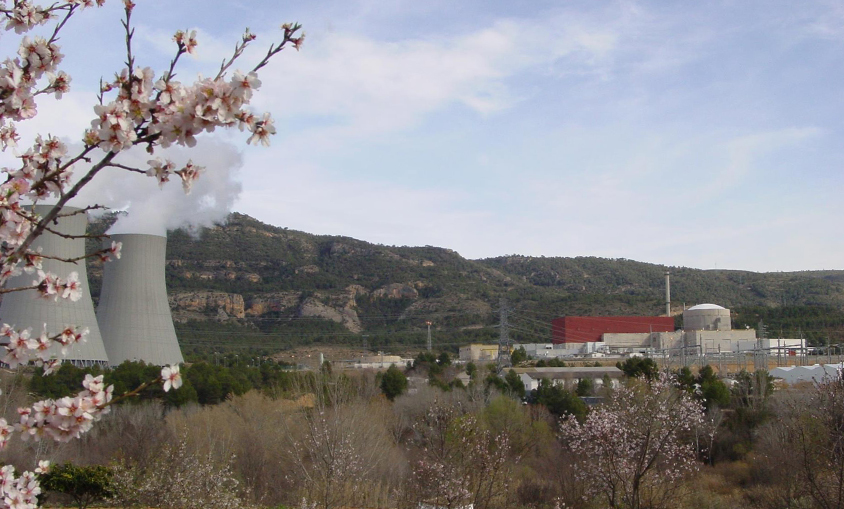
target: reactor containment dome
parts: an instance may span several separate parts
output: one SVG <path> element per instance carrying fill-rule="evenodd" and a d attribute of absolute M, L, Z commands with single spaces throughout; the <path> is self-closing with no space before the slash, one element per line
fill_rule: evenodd
<path fill-rule="evenodd" d="M 121 258 L 105 264 L 97 314 L 108 359 L 113 367 L 127 360 L 140 361 L 156 365 L 174 365 L 184 361 L 177 339 L 169 305 L 165 281 L 166 237 L 146 234 L 113 234 L 106 242 L 110 245 L 111 241 L 122 242 Z"/>
<path fill-rule="evenodd" d="M 18 329 L 32 328 L 32 335 L 39 335 L 46 323 L 48 335 L 58 334 L 69 325 L 89 329 L 84 342 L 72 345 L 66 355 L 62 355 L 59 344 L 50 349 L 51 357 L 60 358 L 79 366 L 102 365 L 108 364 L 109 360 L 101 336 L 90 293 L 85 260 L 81 259 L 75 263 L 43 258 L 42 271 L 54 274 L 65 280 L 73 272 L 77 272 L 81 287 L 81 297 L 75 302 L 69 299 L 42 299 L 36 290 L 27 290 L 5 294 L 0 305 L 0 321 Z M 43 255 L 66 260 L 84 257 L 87 216 L 78 208 L 64 207 L 61 212 L 64 217 L 59 217 L 49 228 L 60 234 L 77 238 L 68 238 L 46 231 L 33 242 L 31 249 L 36 250 L 40 247 Z M 8 280 L 5 287 L 10 288 L 30 286 L 36 278 L 34 274 L 23 273 Z M 34 213 L 45 216 L 54 207 L 47 205 L 35 205 Z"/>
<path fill-rule="evenodd" d="M 687 309 L 683 313 L 683 330 L 731 331 L 731 327 L 730 310 L 715 304 L 700 304 Z"/>

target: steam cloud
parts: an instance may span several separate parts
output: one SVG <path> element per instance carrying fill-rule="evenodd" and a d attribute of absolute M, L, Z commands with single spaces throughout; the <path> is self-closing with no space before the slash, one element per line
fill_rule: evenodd
<path fill-rule="evenodd" d="M 179 176 L 173 175 L 170 181 L 160 188 L 156 179 L 117 168 L 108 168 L 100 172 L 70 204 L 76 206 L 83 206 L 97 204 L 125 212 L 108 232 L 112 234 L 133 233 L 165 235 L 168 229 L 209 227 L 224 221 L 241 191 L 241 183 L 234 179 L 243 162 L 240 152 L 233 144 L 216 138 L 202 137 L 194 148 L 172 147 L 166 150 L 156 150 L 155 156 L 172 160 L 178 169 L 190 160 L 207 169 L 193 185 L 191 194 L 185 196 Z M 152 157 L 140 148 L 135 148 L 119 156 L 120 164 L 145 170 L 148 166 L 147 161 Z"/>

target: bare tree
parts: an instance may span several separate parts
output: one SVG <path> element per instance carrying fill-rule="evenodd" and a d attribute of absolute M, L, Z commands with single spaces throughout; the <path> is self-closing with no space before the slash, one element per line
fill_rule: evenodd
<path fill-rule="evenodd" d="M 282 420 L 287 444 L 287 454 L 298 480 L 297 485 L 304 499 L 323 509 L 329 509 L 362 501 L 373 494 L 373 487 L 381 485 L 377 475 L 382 464 L 389 458 L 393 444 L 385 421 L 379 418 L 380 412 L 373 413 L 373 405 L 364 401 L 356 401 L 348 379 L 342 376 L 324 375 L 313 378 L 314 404 L 312 408 L 304 408 Z"/>

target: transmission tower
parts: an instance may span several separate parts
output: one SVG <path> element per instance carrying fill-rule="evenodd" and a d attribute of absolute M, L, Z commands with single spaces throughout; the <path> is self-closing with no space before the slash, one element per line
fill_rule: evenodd
<path fill-rule="evenodd" d="M 432 351 L 432 346 L 431 327 L 432 323 L 431 321 L 427 321 L 426 323 L 427 327 L 427 349 L 429 352 Z"/>
<path fill-rule="evenodd" d="M 756 347 L 754 351 L 754 368 L 756 371 L 768 369 L 768 363 L 767 352 L 764 348 L 764 340 L 768 338 L 767 327 L 761 319 L 758 326 Z"/>
<path fill-rule="evenodd" d="M 509 310 L 505 298 L 500 298 L 500 318 L 499 329 L 500 329 L 497 365 L 497 371 L 500 376 L 503 373 L 504 369 L 512 366 L 510 348 L 510 341 L 508 331 L 508 324 L 507 319 Z"/>

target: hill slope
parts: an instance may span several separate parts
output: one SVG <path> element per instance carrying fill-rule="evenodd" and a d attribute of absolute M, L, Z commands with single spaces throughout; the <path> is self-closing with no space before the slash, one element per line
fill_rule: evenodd
<path fill-rule="evenodd" d="M 585 314 L 662 314 L 665 270 L 672 271 L 672 312 L 680 314 L 683 303 L 715 302 L 738 311 L 737 317 L 754 324 L 757 318 L 768 318 L 768 310 L 810 307 L 820 310 L 821 320 L 837 315 L 844 304 L 844 271 L 785 273 L 759 273 L 740 271 L 712 271 L 588 257 L 555 258 L 512 256 L 469 261 L 451 250 L 432 247 L 401 247 L 377 245 L 345 237 L 322 236 L 270 226 L 235 212 L 225 225 L 200 231 L 195 237 L 182 230 L 169 233 L 167 260 L 167 280 L 172 308 L 183 345 L 187 351 L 238 346 L 272 350 L 306 343 L 365 344 L 376 349 L 395 344 L 424 345 L 427 320 L 432 322 L 436 344 L 445 346 L 496 338 L 498 300 L 505 296 L 511 309 L 516 340 L 536 342 L 550 340 L 550 319 L 555 316 Z M 101 267 L 91 263 L 92 293 L 97 297 Z M 741 318 L 741 308 L 752 309 L 751 315 Z M 838 327 L 832 317 L 824 330 Z"/>

